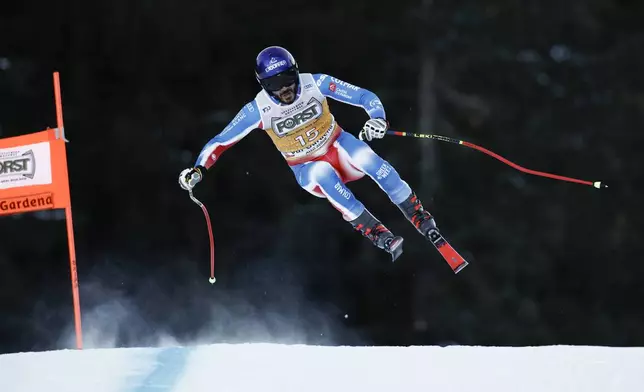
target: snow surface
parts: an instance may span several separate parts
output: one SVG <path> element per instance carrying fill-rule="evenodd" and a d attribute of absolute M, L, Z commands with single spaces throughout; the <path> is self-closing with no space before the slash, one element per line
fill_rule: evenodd
<path fill-rule="evenodd" d="M 508 347 L 468 347 L 464 346 L 434 347 L 341 347 L 267 344 L 219 344 L 191 347 L 95 349 L 36 352 L 0 355 L 0 392 L 58 391 L 62 392 L 115 391 L 137 392 L 182 391 L 210 391 L 225 392 L 258 391 L 300 392 L 323 391 L 387 391 L 491 391 L 495 392 L 616 391 L 644 391 L 644 348 L 620 348 L 580 346 Z"/>

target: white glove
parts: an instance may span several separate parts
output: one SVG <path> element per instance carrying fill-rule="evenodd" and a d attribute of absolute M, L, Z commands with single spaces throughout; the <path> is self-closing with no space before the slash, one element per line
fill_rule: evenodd
<path fill-rule="evenodd" d="M 363 128 L 358 135 L 360 140 L 365 140 L 370 141 L 373 139 L 382 139 L 385 135 L 388 128 L 388 124 L 387 121 L 381 118 L 376 118 L 367 120 Z"/>
<path fill-rule="evenodd" d="M 185 190 L 191 191 L 196 184 L 202 180 L 202 176 L 200 168 L 186 168 L 180 173 L 179 180 L 179 185 Z"/>

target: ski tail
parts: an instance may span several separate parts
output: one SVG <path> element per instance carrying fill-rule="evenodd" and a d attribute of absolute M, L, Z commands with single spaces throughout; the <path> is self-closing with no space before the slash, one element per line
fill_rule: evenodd
<path fill-rule="evenodd" d="M 434 229 L 429 231 L 428 236 L 429 239 L 443 257 L 455 274 L 456 274 L 465 268 L 469 264 L 449 243 L 437 230 Z"/>

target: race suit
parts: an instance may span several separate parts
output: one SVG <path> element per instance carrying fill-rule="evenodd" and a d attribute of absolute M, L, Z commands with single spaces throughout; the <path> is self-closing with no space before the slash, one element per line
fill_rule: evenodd
<path fill-rule="evenodd" d="M 253 101 L 245 105 L 224 129 L 204 146 L 194 165 L 209 169 L 219 158 L 222 153 L 254 130 L 262 130 L 266 132 L 291 168 L 299 185 L 315 196 L 328 199 L 331 204 L 342 213 L 344 219 L 348 221 L 355 219 L 365 210 L 364 206 L 345 185 L 366 175 L 373 179 L 395 205 L 410 197 L 411 189 L 392 166 L 375 153 L 369 145 L 340 128 L 329 108 L 327 98 L 363 108 L 371 118 L 386 118 L 382 103 L 374 93 L 325 74 L 301 73 L 296 100 L 290 104 L 283 104 L 263 90 L 259 92 Z"/>

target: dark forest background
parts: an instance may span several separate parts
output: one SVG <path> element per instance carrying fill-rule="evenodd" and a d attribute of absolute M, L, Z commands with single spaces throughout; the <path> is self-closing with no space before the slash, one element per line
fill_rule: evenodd
<path fill-rule="evenodd" d="M 281 2 L 223 1 L 56 1 L 25 0 L 3 4 L 0 19 L 0 138 L 56 127 L 51 72 L 60 71 L 61 78 L 86 347 L 261 341 L 316 344 L 391 345 L 463 344 L 468 345 L 644 345 L 641 185 L 644 159 L 644 2 L 632 0 L 462 0 Z M 405 252 L 396 264 L 353 230 L 325 200 L 314 198 L 300 187 L 265 133 L 253 133 L 225 153 L 194 191 L 210 210 L 215 229 L 217 284 L 208 284 L 208 237 L 202 212 L 177 185 L 178 172 L 192 164 L 200 149 L 259 91 L 253 73 L 255 54 L 268 45 L 283 45 L 294 54 L 303 72 L 323 72 L 378 93 L 394 129 L 454 136 L 478 144 L 526 167 L 609 184 L 606 190 L 526 175 L 472 149 L 433 141 L 391 137 L 370 143 L 377 152 L 392 163 L 433 214 L 446 237 L 471 263 L 457 276 L 369 178 L 349 185 L 361 201 L 393 231 L 405 237 Z M 48 211 L 0 218 L 0 353 L 73 347 L 72 308 L 64 214 Z M 342 127 L 356 135 L 368 116 L 360 108 L 329 102 Z"/>

